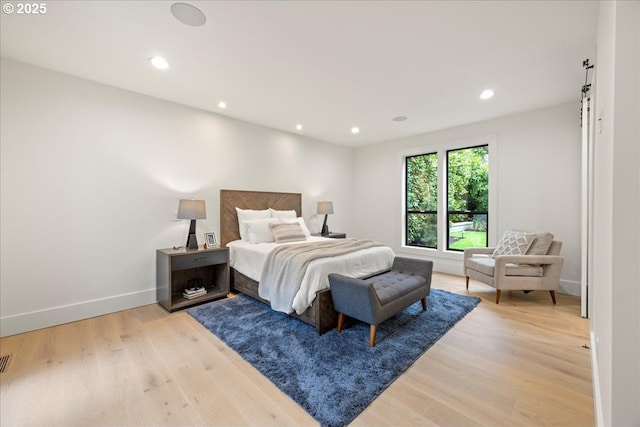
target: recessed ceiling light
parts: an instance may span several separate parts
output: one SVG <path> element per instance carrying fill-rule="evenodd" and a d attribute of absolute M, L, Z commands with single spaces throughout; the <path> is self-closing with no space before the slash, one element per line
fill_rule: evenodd
<path fill-rule="evenodd" d="M 393 118 L 392 117 L 392 121 L 399 122 L 407 120 L 409 118 L 406 116 L 397 116 Z"/>
<path fill-rule="evenodd" d="M 485 99 L 489 99 L 494 96 L 494 91 L 490 89 L 485 89 L 480 95 L 480 99 L 487 100 Z"/>
<path fill-rule="evenodd" d="M 202 11 L 196 7 L 189 4 L 183 3 L 174 3 L 170 8 L 171 12 L 176 19 L 186 25 L 193 26 L 200 26 L 204 25 L 206 21 L 206 17 Z"/>
<path fill-rule="evenodd" d="M 222 109 L 225 109 L 227 105 L 226 104 L 224 101 L 220 101 L 218 104 L 218 107 Z"/>
<path fill-rule="evenodd" d="M 297 130 L 299 131 L 303 129 L 303 126 L 301 124 L 297 124 L 296 127 Z"/>
<path fill-rule="evenodd" d="M 356 134 L 358 134 L 360 131 L 361 130 L 357 127 L 353 127 L 352 126 L 351 133 Z"/>
<path fill-rule="evenodd" d="M 153 57 L 149 58 L 150 63 L 156 68 L 161 70 L 165 70 L 169 68 L 169 65 L 165 58 L 155 56 L 157 57 Z"/>

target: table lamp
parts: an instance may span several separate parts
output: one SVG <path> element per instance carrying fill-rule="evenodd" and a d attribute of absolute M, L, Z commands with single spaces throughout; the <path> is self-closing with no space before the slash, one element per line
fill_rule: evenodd
<path fill-rule="evenodd" d="M 178 219 L 187 219 L 191 221 L 186 246 L 187 249 L 198 249 L 198 244 L 196 236 L 196 220 L 201 219 L 206 219 L 206 209 L 204 200 L 194 200 L 180 199 L 177 216 Z"/>
<path fill-rule="evenodd" d="M 317 214 L 321 215 L 325 215 L 321 233 L 322 237 L 323 236 L 329 235 L 329 231 L 327 223 L 327 218 L 328 214 L 332 214 L 334 213 L 332 201 L 319 201 L 317 204 Z"/>

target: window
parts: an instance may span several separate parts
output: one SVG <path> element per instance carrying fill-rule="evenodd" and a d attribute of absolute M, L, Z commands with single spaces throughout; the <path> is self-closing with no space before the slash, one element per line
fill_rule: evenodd
<path fill-rule="evenodd" d="M 419 247 L 435 249 L 444 248 L 451 251 L 461 251 L 468 247 L 486 247 L 488 243 L 489 205 L 489 144 L 433 152 L 405 157 L 405 203 L 406 209 L 405 246 Z"/>
<path fill-rule="evenodd" d="M 488 154 L 488 145 L 447 151 L 447 250 L 463 250 L 468 247 L 487 247 L 489 173 Z"/>
<path fill-rule="evenodd" d="M 437 162 L 438 158 L 436 153 L 406 157 L 406 204 L 407 208 L 406 223 L 406 244 L 410 246 L 437 248 L 438 241 L 437 226 L 437 211 L 438 189 Z"/>

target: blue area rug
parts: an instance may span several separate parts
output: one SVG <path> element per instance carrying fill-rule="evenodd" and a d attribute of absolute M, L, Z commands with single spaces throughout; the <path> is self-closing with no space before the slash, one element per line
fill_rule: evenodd
<path fill-rule="evenodd" d="M 269 306 L 244 295 L 217 301 L 189 309 L 191 315 L 233 349 L 302 407 L 323 426 L 345 426 L 361 412 L 403 372 L 453 326 L 479 303 L 479 298 L 459 295 L 433 288 L 428 298 L 428 310 L 424 313 L 419 302 L 379 325 L 375 347 L 369 348 L 369 325 L 347 318 L 340 334 L 335 329 L 319 337 L 314 327 L 282 313 L 273 311 Z"/>

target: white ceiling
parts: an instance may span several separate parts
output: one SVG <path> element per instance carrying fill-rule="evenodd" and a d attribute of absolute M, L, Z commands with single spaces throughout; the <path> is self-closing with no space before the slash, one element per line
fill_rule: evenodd
<path fill-rule="evenodd" d="M 598 1 L 452 1 L 186 1 L 202 9 L 207 19 L 205 26 L 193 27 L 181 23 L 169 12 L 173 1 L 60 1 L 46 1 L 47 11 L 42 16 L 1 13 L 1 56 L 278 129 L 344 145 L 358 146 L 436 130 L 570 101 L 578 102 L 584 78 L 583 59 L 594 59 Z M 166 57 L 171 67 L 164 72 L 152 68 L 146 59 L 157 54 Z M 492 87 L 497 95 L 488 101 L 478 100 L 481 90 Z M 390 119 L 401 114 L 409 119 L 399 123 Z M 216 106 L 221 99 L 229 106 L 223 111 Z M 349 129 L 357 125 L 362 131 L 354 136 Z M 297 122 L 305 126 L 299 133 L 295 128 Z"/>

